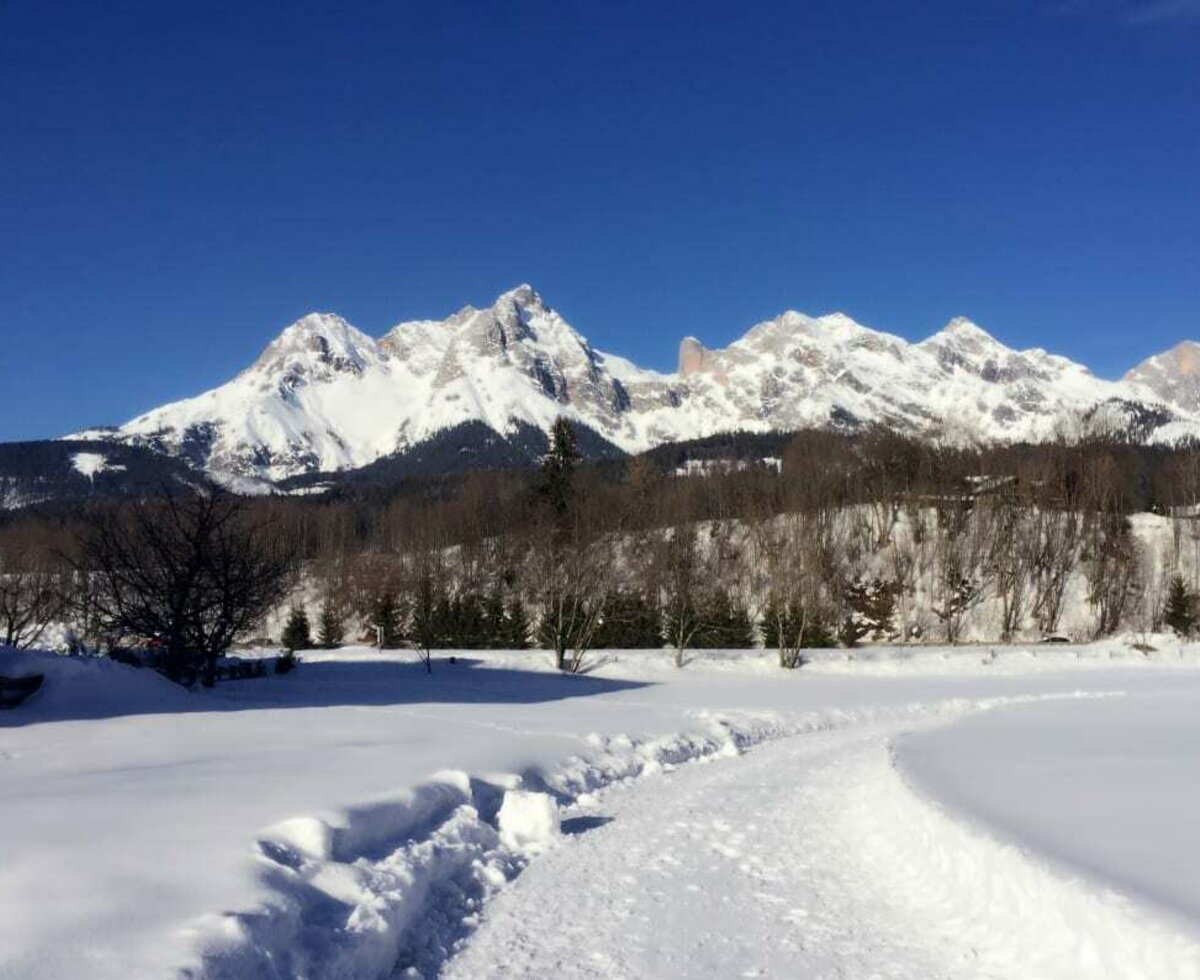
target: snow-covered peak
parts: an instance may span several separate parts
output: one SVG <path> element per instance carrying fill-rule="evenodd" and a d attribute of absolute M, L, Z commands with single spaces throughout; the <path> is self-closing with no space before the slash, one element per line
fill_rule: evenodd
<path fill-rule="evenodd" d="M 1016 352 L 1004 345 L 986 330 L 967 317 L 958 316 L 950 320 L 942 329 L 920 342 L 920 346 L 933 349 L 951 350 L 975 353 L 990 353 L 1011 354 Z"/>
<path fill-rule="evenodd" d="M 975 339 L 996 342 L 994 337 L 972 320 L 964 316 L 958 316 L 951 319 L 945 326 L 941 332 L 958 337 L 967 337 Z"/>

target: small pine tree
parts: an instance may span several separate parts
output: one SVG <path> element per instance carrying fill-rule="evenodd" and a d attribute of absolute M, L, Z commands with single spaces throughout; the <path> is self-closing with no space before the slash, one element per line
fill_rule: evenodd
<path fill-rule="evenodd" d="M 691 646 L 702 649 L 747 649 L 755 646 L 754 630 L 747 609 L 723 591 L 716 591 L 701 597 L 698 615 L 702 624 L 693 637 Z"/>
<path fill-rule="evenodd" d="M 505 632 L 505 611 L 503 597 L 499 589 L 493 589 L 483 598 L 482 609 L 482 629 L 483 633 L 481 647 L 488 649 L 502 649 L 507 646 Z"/>
<path fill-rule="evenodd" d="M 322 607 L 318 623 L 318 645 L 325 649 L 334 649 L 341 646 L 344 638 L 344 626 L 341 615 L 330 598 L 326 598 Z"/>
<path fill-rule="evenodd" d="M 298 650 L 312 648 L 312 643 L 309 620 L 303 606 L 296 605 L 292 607 L 281 637 L 281 644 L 288 653 L 293 653 Z"/>
<path fill-rule="evenodd" d="M 462 607 L 459 601 L 443 594 L 435 597 L 428 623 L 423 612 L 414 618 L 412 637 L 414 644 L 420 648 L 427 649 L 461 648 L 463 644 L 463 624 L 461 619 Z M 414 609 L 424 609 L 419 593 L 414 602 Z"/>
<path fill-rule="evenodd" d="M 604 617 L 590 642 L 597 649 L 654 649 L 663 646 L 662 627 L 662 618 L 657 605 L 650 602 L 641 593 L 618 591 L 609 594 L 605 601 Z"/>
<path fill-rule="evenodd" d="M 403 610 L 395 594 L 389 590 L 378 594 L 372 609 L 372 622 L 380 648 L 389 649 L 399 647 L 403 639 Z"/>
<path fill-rule="evenodd" d="M 1176 574 L 1171 578 L 1163 616 L 1163 622 L 1181 637 L 1189 637 L 1196 627 L 1196 599 L 1181 575 Z"/>
<path fill-rule="evenodd" d="M 503 646 L 508 649 L 519 650 L 527 649 L 530 642 L 530 624 L 523 604 L 518 597 L 514 597 L 509 602 L 506 609 L 504 629 L 504 641 Z"/>
<path fill-rule="evenodd" d="M 891 637 L 895 631 L 896 600 L 901 588 L 896 581 L 874 579 L 868 592 L 867 616 L 872 629 L 872 638 L 877 641 Z"/>
<path fill-rule="evenodd" d="M 887 638 L 892 634 L 897 590 L 895 583 L 877 578 L 869 581 L 857 580 L 844 585 L 842 596 L 849 610 L 839 628 L 839 638 L 846 647 L 852 647 L 868 635 L 877 640 Z"/>
<path fill-rule="evenodd" d="M 411 593 L 411 621 L 409 634 L 413 644 L 417 649 L 428 672 L 432 672 L 432 650 L 441 647 L 449 631 L 453 628 L 451 607 L 445 596 L 439 592 L 431 574 L 423 574 L 417 580 Z"/>
<path fill-rule="evenodd" d="M 476 593 L 471 592 L 459 595 L 453 602 L 455 632 L 448 637 L 447 646 L 463 649 L 483 649 L 489 647 L 489 636 L 488 621 L 485 598 Z"/>
<path fill-rule="evenodd" d="M 843 588 L 843 599 L 850 610 L 843 618 L 838 631 L 838 638 L 845 647 L 850 648 L 855 647 L 861 639 L 871 633 L 871 628 L 866 611 L 869 604 L 869 586 L 861 581 L 852 581 Z"/>

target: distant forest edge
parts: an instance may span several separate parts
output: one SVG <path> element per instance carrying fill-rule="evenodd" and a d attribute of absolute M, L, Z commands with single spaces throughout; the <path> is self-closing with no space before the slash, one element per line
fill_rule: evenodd
<path fill-rule="evenodd" d="M 194 470 L 145 450 L 96 442 L 10 444 L 0 449 L 5 475 L 87 488 L 90 492 L 7 511 L 0 520 L 0 643 L 72 642 L 91 647 L 184 644 L 187 630 L 156 619 L 117 616 L 111 597 L 135 571 L 147 592 L 162 585 L 143 580 L 146 568 L 167 568 L 186 551 L 195 567 L 239 567 L 253 586 L 254 606 L 203 639 L 207 666 L 234 642 L 285 637 L 290 647 L 358 641 L 431 649 L 543 645 L 563 669 L 579 670 L 598 647 L 668 647 L 682 664 L 687 648 L 761 645 L 776 652 L 782 667 L 800 666 L 807 648 L 875 642 L 999 642 L 1193 630 L 1200 563 L 1200 445 L 1144 446 L 1115 438 L 978 448 L 939 445 L 880 429 L 859 433 L 730 434 L 656 448 L 635 457 L 598 452 L 561 420 L 549 445 L 531 436 L 509 465 L 460 473 L 343 480 L 320 493 L 235 496 L 208 485 Z M 189 500 L 225 500 L 208 516 Z"/>

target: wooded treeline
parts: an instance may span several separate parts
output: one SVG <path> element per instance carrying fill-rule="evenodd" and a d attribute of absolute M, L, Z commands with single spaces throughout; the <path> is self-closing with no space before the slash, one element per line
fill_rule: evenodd
<path fill-rule="evenodd" d="M 230 504 L 222 526 L 247 545 L 163 544 L 160 527 L 182 500 L 100 503 L 76 512 L 34 511 L 7 514 L 0 528 L 0 641 L 24 646 L 40 642 L 51 624 L 65 622 L 87 643 L 118 623 L 126 635 L 152 639 L 172 650 L 213 650 L 253 635 L 268 612 L 290 603 L 306 605 L 325 646 L 358 639 L 428 651 L 439 648 L 544 646 L 568 670 L 581 667 L 589 650 L 605 647 L 672 647 L 681 663 L 688 648 L 767 645 L 785 666 L 799 666 L 806 648 L 871 640 L 957 642 L 985 607 L 992 641 L 1055 635 L 1070 601 L 1086 604 L 1089 634 L 1161 628 L 1171 576 L 1182 569 L 1193 593 L 1200 537 L 1192 517 L 1200 494 L 1200 449 L 1193 445 L 1144 448 L 1108 439 L 975 449 L 934 445 L 881 430 L 851 435 L 814 431 L 772 440 L 772 460 L 762 462 L 760 436 L 731 436 L 691 454 L 687 447 L 666 447 L 627 461 L 580 465 L 569 424 L 556 425 L 553 448 L 539 471 L 490 472 L 355 495 L 252 498 Z M 193 578 L 186 595 L 163 598 L 168 614 L 115 615 L 116 592 L 177 588 L 164 582 L 163 567 Z M 1171 519 L 1167 559 L 1146 554 L 1128 518 L 1145 510 Z M 251 564 L 234 583 L 235 556 Z M 140 561 L 148 580 L 129 584 Z M 677 476 L 684 459 L 705 460 Z M 171 619 L 171 604 L 195 607 Z"/>

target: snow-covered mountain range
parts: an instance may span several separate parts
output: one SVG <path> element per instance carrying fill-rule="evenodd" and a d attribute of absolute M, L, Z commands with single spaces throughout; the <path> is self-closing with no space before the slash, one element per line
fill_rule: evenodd
<path fill-rule="evenodd" d="M 563 414 L 623 451 L 732 430 L 783 431 L 807 427 L 855 428 L 874 423 L 956 441 L 1043 440 L 1090 425 L 1118 425 L 1151 442 L 1200 433 L 1200 346 L 1188 342 L 1138 365 L 1120 381 L 1098 379 L 1084 366 L 1040 349 L 1013 351 L 969 320 L 958 318 L 918 344 L 862 325 L 840 313 L 813 317 L 790 311 L 756 326 L 724 349 L 709 349 L 690 336 L 681 342 L 678 369 L 670 375 L 643 369 L 623 358 L 597 350 L 529 286 L 503 293 L 489 309 L 466 307 L 443 321 L 404 321 L 376 340 L 335 315 L 312 313 L 286 328 L 247 369 L 219 388 L 150 411 L 115 429 L 91 429 L 75 438 L 103 438 L 144 445 L 180 456 L 210 472 L 269 480 L 359 467 L 414 448 L 461 425 L 484 426 L 503 437 L 519 431 L 546 430 Z"/>

